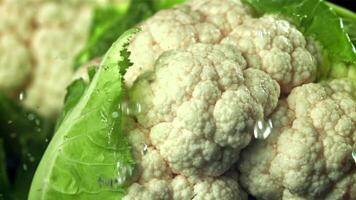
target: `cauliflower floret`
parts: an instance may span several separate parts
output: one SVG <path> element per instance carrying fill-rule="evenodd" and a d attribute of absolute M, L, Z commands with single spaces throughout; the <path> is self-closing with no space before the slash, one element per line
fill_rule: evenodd
<path fill-rule="evenodd" d="M 294 199 L 324 199 L 330 193 L 340 194 L 341 180 L 350 173 L 350 170 L 356 167 L 351 155 L 355 140 L 354 136 L 356 120 L 356 105 L 351 92 L 352 83 L 343 81 L 334 81 L 327 84 L 308 84 L 295 88 L 287 98 L 280 101 L 276 110 L 271 116 L 275 129 L 269 138 L 265 141 L 255 141 L 242 152 L 239 168 L 241 172 L 241 184 L 257 198 L 266 200 L 281 199 L 287 200 Z"/>
<path fill-rule="evenodd" d="M 128 188 L 127 195 L 123 197 L 123 200 L 144 200 L 142 199 L 149 200 L 170 200 L 172 199 L 171 194 L 171 189 L 169 183 L 169 181 L 165 180 L 164 180 L 153 179 L 148 182 L 147 182 L 143 185 L 138 184 L 134 183 Z"/>
<path fill-rule="evenodd" d="M 125 75 L 126 84 L 130 86 L 139 75 L 152 69 L 155 61 L 164 51 L 180 48 L 185 48 L 196 43 L 217 44 L 235 27 L 242 23 L 245 18 L 250 16 L 250 10 L 239 1 L 227 0 L 194 0 L 168 10 L 164 10 L 159 12 L 147 20 L 141 25 L 142 31 L 135 36 L 129 47 L 131 54 L 130 58 L 134 64 Z"/>
<path fill-rule="evenodd" d="M 317 68 L 316 60 L 306 46 L 313 44 L 308 44 L 302 33 L 298 31 L 295 27 L 288 22 L 284 20 L 279 19 L 274 16 L 265 16 L 260 18 L 256 18 L 246 19 L 243 24 L 230 33 L 227 37 L 223 39 L 222 43 L 226 43 L 236 45 L 246 59 L 249 67 L 257 68 L 263 70 L 274 78 L 281 86 L 281 90 L 288 94 L 292 88 L 297 86 L 314 81 Z"/>
<path fill-rule="evenodd" d="M 136 115 L 139 124 L 150 130 L 149 136 L 152 143 L 160 152 L 171 168 L 174 173 L 180 173 L 187 176 L 197 175 L 220 176 L 238 159 L 239 151 L 247 145 L 251 139 L 250 131 L 256 121 L 265 117 L 275 108 L 279 95 L 279 87 L 277 82 L 272 79 L 265 72 L 255 69 L 246 69 L 245 61 L 237 49 L 229 45 L 219 45 L 197 44 L 184 50 L 180 49 L 165 52 L 158 59 L 153 71 L 142 75 L 135 83 L 131 90 L 130 99 L 142 107 L 142 112 Z"/>
<path fill-rule="evenodd" d="M 187 177 L 178 173 L 173 173 L 166 161 L 161 155 L 159 150 L 150 142 L 149 131 L 130 118 L 126 123 L 129 127 L 125 127 L 135 160 L 137 164 L 133 176 L 130 180 L 130 185 L 124 200 L 139 200 L 143 199 L 154 200 L 158 199 L 171 200 L 215 200 L 219 199 L 230 200 L 246 200 L 247 198 L 246 194 L 240 188 L 237 182 L 238 178 L 236 173 L 229 172 L 222 176 L 218 177 L 206 177 L 202 178 L 195 176 L 191 176 Z"/>
<path fill-rule="evenodd" d="M 4 33 L 3 35 L 0 35 L 0 50 L 1 54 L 0 59 L 0 81 L 0 90 L 11 91 L 20 87 L 21 87 L 26 80 L 30 73 L 32 68 L 32 62 L 30 53 L 26 47 L 12 35 L 8 33 Z"/>
<path fill-rule="evenodd" d="M 130 87 L 139 75 L 148 71 L 152 70 L 155 60 L 164 52 L 168 50 L 180 48 L 185 48 L 196 43 L 215 44 L 231 44 L 235 46 L 240 50 L 247 61 L 247 67 L 260 69 L 266 72 L 280 84 L 281 88 L 284 93 L 289 93 L 291 89 L 297 86 L 314 81 L 316 75 L 317 63 L 315 56 L 315 52 L 314 43 L 306 39 L 303 34 L 287 21 L 278 18 L 274 16 L 266 16 L 259 18 L 253 18 L 252 12 L 238 0 L 194 0 L 187 3 L 168 10 L 161 11 L 143 23 L 141 27 L 143 31 L 135 36 L 129 47 L 131 54 L 131 59 L 134 64 L 127 72 L 125 76 L 125 82 Z"/>
<path fill-rule="evenodd" d="M 139 200 L 143 199 L 152 200 L 216 200 L 220 199 L 229 200 L 247 200 L 247 195 L 241 191 L 237 182 L 237 181 L 225 176 L 214 178 L 187 178 L 183 176 L 179 175 L 170 180 L 163 180 L 153 179 L 143 184 L 139 184 L 135 183 L 130 186 L 127 194 L 122 200 Z"/>
<path fill-rule="evenodd" d="M 356 173 L 354 172 L 353 171 L 352 175 L 346 175 L 342 180 L 337 183 L 336 184 L 330 193 L 328 193 L 326 197 L 322 198 L 324 200 L 351 200 L 356 198 Z M 283 195 L 283 199 L 286 200 L 309 200 L 306 198 L 302 197 L 291 194 L 288 190 L 284 190 Z"/>

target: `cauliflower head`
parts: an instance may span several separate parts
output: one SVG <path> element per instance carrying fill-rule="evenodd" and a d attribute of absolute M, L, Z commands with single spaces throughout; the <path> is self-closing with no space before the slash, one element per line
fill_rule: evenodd
<path fill-rule="evenodd" d="M 354 91 L 352 83 L 346 80 L 335 80 L 328 83 L 311 83 L 295 88 L 287 98 L 280 100 L 277 108 L 271 116 L 274 126 L 274 131 L 266 141 L 255 141 L 242 152 L 239 167 L 241 174 L 240 183 L 250 192 L 259 199 L 271 200 L 276 199 L 290 200 L 295 199 L 344 199 L 348 197 L 355 197 L 355 180 L 354 175 L 355 163 L 351 155 L 355 143 L 356 107 L 354 99 Z"/>
<path fill-rule="evenodd" d="M 315 52 L 316 47 L 311 40 L 307 40 L 300 31 L 289 22 L 274 16 L 265 16 L 258 18 L 254 18 L 252 11 L 238 0 L 193 0 L 177 7 L 159 12 L 149 19 L 141 24 L 142 32 L 136 35 L 129 47 L 134 64 L 128 71 L 125 76 L 126 84 L 131 86 L 138 76 L 144 72 L 152 70 L 156 59 L 164 52 L 168 50 L 180 48 L 185 48 L 196 43 L 215 44 L 231 44 L 237 47 L 247 62 L 247 67 L 260 69 L 267 73 L 280 84 L 282 92 L 289 93 L 291 89 L 297 86 L 314 81 L 316 75 L 317 63 Z"/>

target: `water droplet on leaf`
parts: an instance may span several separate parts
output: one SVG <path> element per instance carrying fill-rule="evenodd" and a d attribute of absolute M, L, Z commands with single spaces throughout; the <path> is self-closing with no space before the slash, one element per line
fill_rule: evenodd
<path fill-rule="evenodd" d="M 112 113 L 112 118 L 116 119 L 117 118 L 119 117 L 119 113 L 115 111 L 115 112 Z"/>

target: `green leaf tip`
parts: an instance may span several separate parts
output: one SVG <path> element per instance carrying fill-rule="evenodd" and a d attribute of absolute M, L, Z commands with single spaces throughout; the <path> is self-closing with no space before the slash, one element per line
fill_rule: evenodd
<path fill-rule="evenodd" d="M 126 57 L 120 53 L 127 47 L 133 36 L 140 30 L 135 28 L 129 30 L 122 34 L 105 55 L 101 63 L 89 85 L 85 86 L 81 80 L 76 81 L 71 89 L 84 94 L 77 96 L 67 96 L 67 102 L 72 102 L 69 107 L 70 111 L 65 114 L 38 167 L 31 186 L 29 200 L 66 199 L 120 199 L 125 193 L 127 187 L 126 183 L 132 174 L 135 163 L 131 153 L 131 147 L 122 129 L 123 114 L 118 107 L 122 100 L 123 96 L 122 74 L 120 72 L 129 66 L 122 64 Z"/>

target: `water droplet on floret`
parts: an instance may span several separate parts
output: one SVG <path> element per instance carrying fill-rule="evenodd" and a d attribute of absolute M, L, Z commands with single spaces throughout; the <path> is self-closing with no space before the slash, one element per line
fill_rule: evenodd
<path fill-rule="evenodd" d="M 143 144 L 142 155 L 146 155 L 146 154 L 148 150 L 148 145 L 144 143 L 145 144 Z"/>
<path fill-rule="evenodd" d="M 271 119 L 266 119 L 268 120 L 259 120 L 255 123 L 254 130 L 254 137 L 257 139 L 267 139 L 270 134 L 272 133 L 273 129 L 273 124 Z"/>
<path fill-rule="evenodd" d="M 133 116 L 138 114 L 142 112 L 142 108 L 141 104 L 140 104 L 136 102 L 123 101 L 118 105 L 118 109 L 121 110 L 122 113 L 127 116 Z"/>

